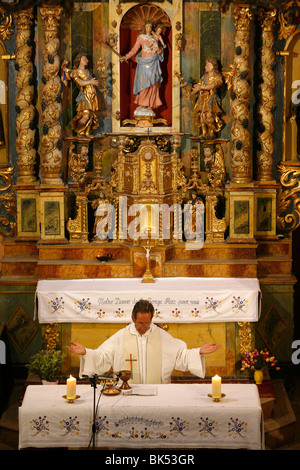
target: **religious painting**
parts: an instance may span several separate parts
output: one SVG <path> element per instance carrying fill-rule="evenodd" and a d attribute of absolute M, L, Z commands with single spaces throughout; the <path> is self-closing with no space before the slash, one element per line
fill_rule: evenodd
<path fill-rule="evenodd" d="M 24 352 L 30 342 L 38 331 L 38 327 L 22 305 L 19 305 L 9 320 L 6 325 L 7 331 L 8 336 L 20 351 Z"/>
<path fill-rule="evenodd" d="M 273 303 L 270 307 L 267 312 L 261 320 L 257 328 L 257 331 L 264 342 L 259 346 L 263 347 L 267 346 L 268 349 L 274 354 L 276 353 L 276 349 L 284 339 L 287 334 L 289 329 L 287 324 L 283 317 L 279 312 L 276 306 Z"/>

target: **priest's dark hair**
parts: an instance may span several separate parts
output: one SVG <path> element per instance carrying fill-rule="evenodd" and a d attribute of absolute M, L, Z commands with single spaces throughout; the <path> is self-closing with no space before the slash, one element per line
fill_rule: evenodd
<path fill-rule="evenodd" d="M 152 319 L 154 312 L 154 308 L 151 302 L 147 301 L 149 300 L 140 299 L 134 306 L 133 308 L 132 315 L 134 320 L 136 320 L 136 316 L 138 312 L 141 313 L 151 313 L 151 319 Z"/>

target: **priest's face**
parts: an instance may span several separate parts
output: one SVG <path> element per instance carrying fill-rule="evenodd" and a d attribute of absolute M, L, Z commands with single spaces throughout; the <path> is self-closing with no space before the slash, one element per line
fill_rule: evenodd
<path fill-rule="evenodd" d="M 132 319 L 135 324 L 135 327 L 139 334 L 141 335 L 145 334 L 148 329 L 150 328 L 151 322 L 151 313 L 147 313 L 137 312 L 135 321 L 133 317 Z"/>

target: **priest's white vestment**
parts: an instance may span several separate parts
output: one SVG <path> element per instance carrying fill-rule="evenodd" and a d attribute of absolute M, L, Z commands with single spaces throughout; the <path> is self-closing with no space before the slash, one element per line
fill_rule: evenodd
<path fill-rule="evenodd" d="M 125 369 L 132 371 L 132 376 L 131 383 L 161 383 L 166 384 L 171 382 L 171 376 L 174 369 L 182 371 L 190 371 L 193 375 L 204 378 L 205 374 L 205 364 L 204 355 L 200 355 L 200 348 L 188 349 L 184 341 L 174 338 L 164 330 L 152 323 L 146 333 L 141 336 L 137 331 L 133 322 L 120 330 L 103 343 L 100 347 L 94 350 L 90 349 L 86 349 L 86 354 L 80 356 L 80 367 L 79 376 L 91 376 L 95 374 L 102 375 L 112 369 L 115 373 Z"/>

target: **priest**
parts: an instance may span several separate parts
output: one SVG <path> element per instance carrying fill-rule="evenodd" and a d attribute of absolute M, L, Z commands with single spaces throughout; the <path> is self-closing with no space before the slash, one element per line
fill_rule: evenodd
<path fill-rule="evenodd" d="M 204 356 L 217 350 L 221 346 L 214 343 L 208 343 L 199 348 L 187 349 L 187 345 L 181 340 L 175 338 L 152 322 L 154 307 L 149 301 L 141 299 L 135 305 L 132 312 L 132 322 L 127 326 L 116 333 L 107 340 L 98 348 L 94 350 L 86 348 L 79 343 L 71 342 L 68 348 L 72 353 L 80 355 L 80 366 L 79 377 L 85 376 L 102 375 L 111 369 L 116 372 L 126 369 L 132 372 L 131 383 L 140 384 L 163 384 L 170 383 L 173 370 L 190 371 L 193 375 L 204 378 L 205 374 L 205 361 Z"/>

